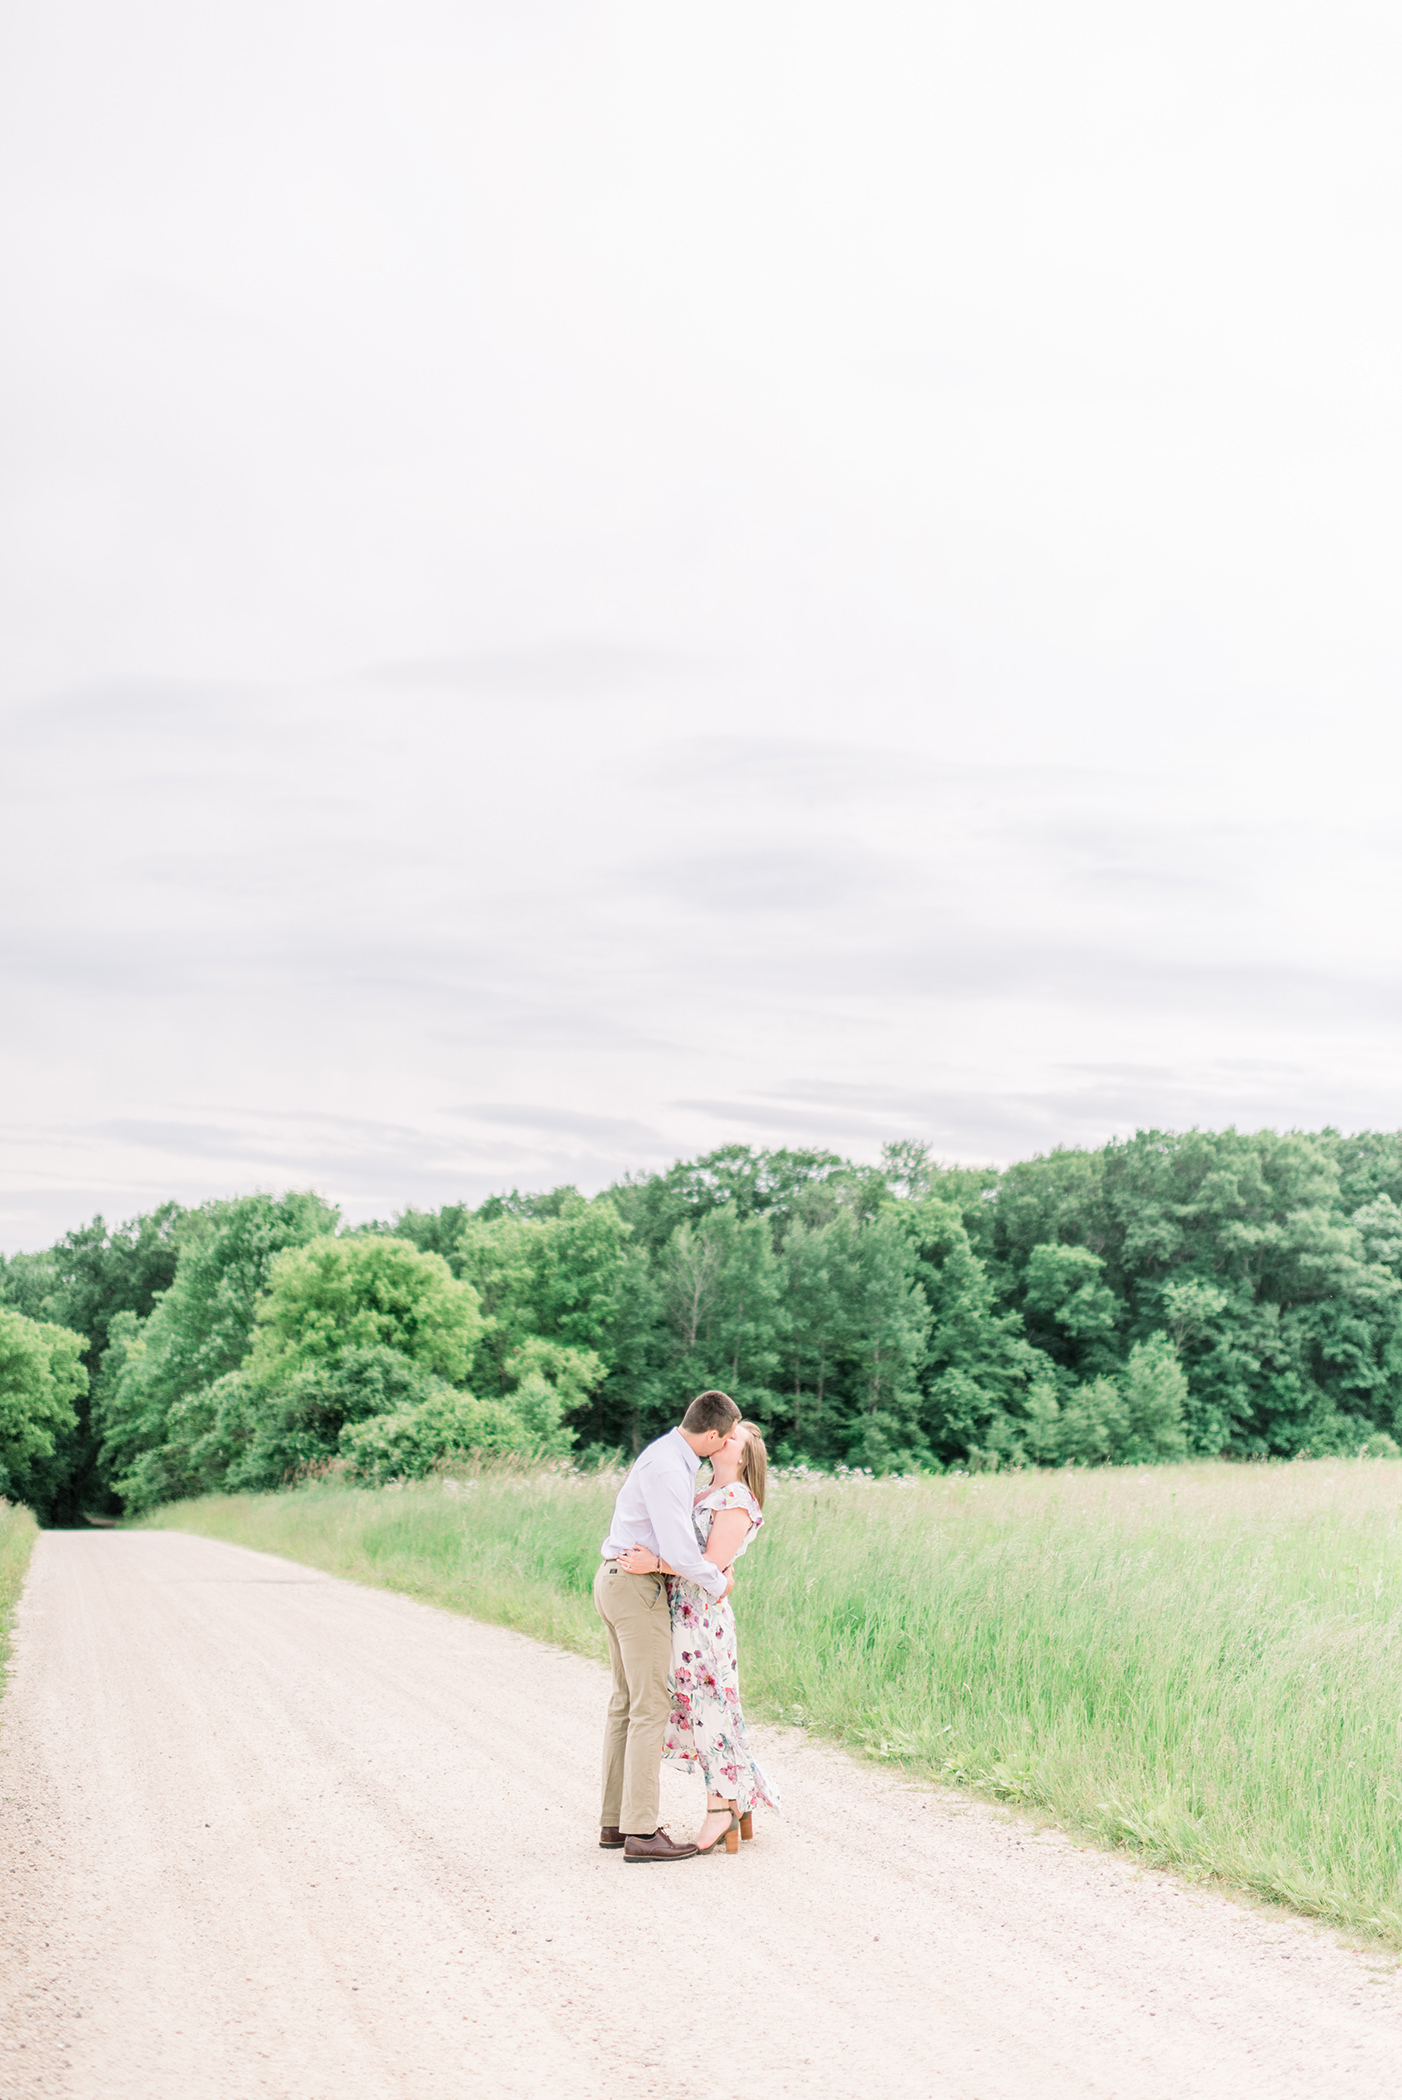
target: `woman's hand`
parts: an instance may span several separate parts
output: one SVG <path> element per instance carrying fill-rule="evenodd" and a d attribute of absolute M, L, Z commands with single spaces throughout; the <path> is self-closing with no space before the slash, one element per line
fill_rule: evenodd
<path fill-rule="evenodd" d="M 640 1545 L 634 1545 L 625 1554 L 618 1556 L 618 1564 L 624 1571 L 634 1575 L 659 1573 L 661 1565 L 657 1555 Z"/>

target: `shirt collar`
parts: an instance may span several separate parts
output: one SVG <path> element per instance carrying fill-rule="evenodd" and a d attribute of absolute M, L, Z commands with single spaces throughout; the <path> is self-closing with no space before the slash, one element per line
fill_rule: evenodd
<path fill-rule="evenodd" d="M 700 1456 L 687 1441 L 679 1428 L 675 1428 L 671 1433 L 678 1441 L 685 1452 L 693 1474 L 698 1470 L 702 1461 Z"/>

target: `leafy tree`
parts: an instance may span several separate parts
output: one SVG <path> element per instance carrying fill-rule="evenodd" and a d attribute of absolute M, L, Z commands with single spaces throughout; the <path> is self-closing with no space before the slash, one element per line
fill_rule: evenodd
<path fill-rule="evenodd" d="M 783 1383 L 774 1398 L 775 1423 L 786 1431 L 782 1450 L 883 1469 L 921 1464 L 931 1456 L 919 1382 L 931 1323 L 931 1309 L 921 1282 L 921 1252 L 908 1225 L 908 1206 L 890 1202 L 867 1223 L 851 1205 L 817 1227 L 799 1221 L 790 1227 L 783 1244 Z"/>
<path fill-rule="evenodd" d="M 46 1521 L 59 1524 L 79 1523 L 85 1510 L 99 1511 L 113 1506 L 97 1455 L 101 1431 L 92 1419 L 90 1393 L 95 1391 L 113 1320 L 124 1312 L 144 1319 L 174 1276 L 186 1214 L 179 1204 L 172 1202 L 109 1230 L 101 1216 L 62 1237 L 53 1248 L 40 1255 L 14 1257 L 6 1269 L 7 1296 L 29 1317 L 61 1325 L 84 1336 L 83 1365 L 88 1380 L 75 1401 L 74 1419 L 55 1454 Z"/>
<path fill-rule="evenodd" d="M 783 1449 L 815 1458 L 846 1454 L 841 1428 L 850 1413 L 842 1388 L 841 1373 L 846 1353 L 848 1323 L 840 1281 L 851 1265 L 851 1234 L 834 1221 L 812 1227 L 800 1219 L 787 1233 L 782 1256 L 783 1322 L 782 1389 L 785 1412 L 791 1411 Z"/>
<path fill-rule="evenodd" d="M 670 1337 L 672 1393 L 681 1399 L 714 1385 L 730 1393 L 743 1410 L 766 1424 L 776 1411 L 770 1384 L 781 1363 L 781 1282 L 772 1231 L 763 1217 L 745 1217 L 729 1204 L 706 1215 L 695 1225 L 685 1221 L 674 1228 L 658 1262 L 661 1303 Z"/>
<path fill-rule="evenodd" d="M 1106 1463 L 1117 1456 L 1127 1438 L 1127 1421 L 1119 1384 L 1113 1377 L 1101 1376 L 1073 1388 L 1060 1410 L 1055 1441 L 1056 1455 L 1066 1462 L 1088 1464 Z"/>
<path fill-rule="evenodd" d="M 102 1358 L 93 1418 L 129 1506 L 227 1480 L 274 1484 L 306 1465 L 328 1462 L 406 1469 L 456 1448 L 563 1449 L 571 1436 L 638 1449 L 702 1384 L 724 1385 L 790 1455 L 871 1465 L 1144 1462 L 1183 1450 L 1283 1455 L 1392 1450 L 1402 1429 L 1402 1133 L 1228 1131 L 1141 1132 L 1093 1151 L 1065 1148 L 1005 1171 L 945 1166 L 918 1140 L 890 1144 L 874 1168 L 826 1152 L 727 1146 L 586 1200 L 571 1186 L 420 1213 L 334 1237 L 334 1214 L 312 1196 L 158 1211 L 109 1233 L 100 1219 L 49 1250 L 0 1263 L 0 1300 L 13 1314 L 86 1334 L 91 1368 Z M 75 1420 L 46 1460 L 50 1514 L 90 1507 L 102 1489 L 78 1393 Z"/>
<path fill-rule="evenodd" d="M 368 1420 L 437 1402 L 465 1380 L 485 1326 L 473 1286 L 454 1278 L 441 1255 L 421 1251 L 408 1241 L 371 1233 L 314 1237 L 277 1253 L 268 1268 L 267 1285 L 254 1307 L 254 1341 L 241 1367 L 187 1402 L 175 1423 L 189 1476 L 238 1488 L 270 1488 L 337 1454 L 344 1435 Z M 189 1486 L 147 1479 L 133 1472 L 122 1483 L 127 1495 L 189 1492 Z"/>
<path fill-rule="evenodd" d="M 31 1319 L 43 1320 L 54 1308 L 59 1282 L 58 1264 L 54 1250 L 47 1249 L 37 1252 L 20 1252 L 8 1257 L 0 1255 L 0 1304 Z"/>
<path fill-rule="evenodd" d="M 515 1455 L 536 1459 L 566 1456 L 574 1437 L 561 1424 L 561 1400 L 558 1392 L 538 1376 L 525 1381 L 510 1397 L 483 1400 L 442 1387 L 419 1403 L 368 1419 L 343 1434 L 339 1452 L 352 1471 L 371 1481 L 424 1475 L 445 1460 L 462 1454 Z"/>
<path fill-rule="evenodd" d="M 1338 1176 L 1337 1208 L 1345 1215 L 1356 1218 L 1358 1213 L 1369 1208 L 1377 1198 L 1385 1198 L 1395 1206 L 1402 1206 L 1402 1132 L 1360 1132 L 1347 1137 L 1332 1129 L 1320 1132 L 1318 1142 L 1330 1158 Z"/>
<path fill-rule="evenodd" d="M 855 1404 L 849 1417 L 847 1451 L 849 1462 L 878 1470 L 907 1469 L 925 1463 L 931 1454 L 921 1419 L 921 1395 L 916 1377 L 925 1354 L 931 1319 L 930 1307 L 918 1277 L 919 1253 L 896 1211 L 888 1207 L 870 1225 L 859 1226 L 849 1213 L 828 1230 L 845 1235 L 851 1243 L 843 1338 L 849 1396 Z"/>
<path fill-rule="evenodd" d="M 958 1209 L 940 1197 L 928 1197 L 908 1213 L 907 1225 L 918 1260 L 916 1273 L 930 1311 L 930 1332 L 922 1373 L 922 1422 L 932 1450 L 944 1462 L 993 1462 L 1016 1453 L 1025 1397 L 1035 1387 L 1055 1382 L 1048 1357 L 1028 1343 L 1020 1316 L 999 1306 L 992 1276 L 971 1245 Z"/>
<path fill-rule="evenodd" d="M 128 1509 L 221 1486 L 271 1487 L 306 1465 L 333 1456 L 345 1425 L 425 1399 L 445 1380 L 463 1380 L 483 1327 L 472 1287 L 454 1280 L 442 1258 L 377 1234 L 334 1238 L 324 1229 L 335 1217 L 319 1199 L 301 1195 L 212 1206 L 182 1253 L 176 1281 L 145 1327 L 120 1321 L 104 1379 L 105 1456 Z"/>
<path fill-rule="evenodd" d="M 193 1447 L 194 1462 L 226 1467 L 225 1484 L 232 1490 L 267 1490 L 281 1486 L 301 1472 L 336 1457 L 347 1432 L 375 1418 L 419 1406 L 444 1394 L 459 1397 L 448 1383 L 396 1348 L 381 1343 L 351 1347 L 332 1362 L 324 1359 L 305 1363 L 287 1376 L 264 1387 L 249 1373 L 231 1381 L 217 1399 L 202 1440 Z"/>
<path fill-rule="evenodd" d="M 1054 1359 L 1084 1376 L 1112 1368 L 1119 1358 L 1113 1341 L 1124 1309 L 1103 1279 L 1105 1265 L 1101 1258 L 1083 1247 L 1054 1242 L 1032 1248 L 1024 1275 L 1023 1307 L 1030 1338 Z"/>
<path fill-rule="evenodd" d="M 1049 1388 L 1039 1389 L 1029 1407 L 1028 1447 L 1043 1464 L 1057 1458 L 1064 1462 L 1155 1463 L 1185 1456 L 1188 1443 L 1181 1423 L 1188 1385 L 1169 1336 L 1159 1334 L 1133 1347 L 1121 1377 L 1099 1376 L 1072 1389 L 1060 1407 Z"/>
<path fill-rule="evenodd" d="M 453 1266 L 458 1240 L 474 1214 L 466 1204 L 448 1204 L 435 1211 L 424 1211 L 411 1207 L 402 1212 L 389 1224 L 377 1222 L 357 1228 L 362 1232 L 407 1240 L 422 1252 L 437 1253 Z"/>
<path fill-rule="evenodd" d="M 1053 1465 L 1064 1457 L 1061 1405 L 1055 1378 L 1045 1376 L 1032 1384 L 1026 1395 L 1014 1449 L 1021 1449 L 1026 1458 L 1038 1465 Z"/>
<path fill-rule="evenodd" d="M 62 1456 L 77 1420 L 74 1402 L 87 1388 L 86 1372 L 82 1362 L 83 1337 L 52 1323 L 34 1321 L 12 1310 L 0 1308 L 0 1496 L 29 1505 L 43 1522 L 49 1522 L 62 1481 Z"/>
<path fill-rule="evenodd" d="M 499 1194 L 489 1197 L 472 1215 L 484 1222 L 491 1222 L 500 1217 L 509 1216 L 530 1219 L 555 1218 L 584 1201 L 574 1184 L 564 1184 L 549 1191 L 523 1193 L 516 1189 L 505 1195 Z"/>
<path fill-rule="evenodd" d="M 1009 1167 L 1000 1180 L 997 1193 L 994 1251 L 1000 1289 L 1011 1298 L 1034 1247 L 1056 1242 L 1088 1248 L 1093 1254 L 1104 1252 L 1108 1228 L 1104 1191 L 1105 1163 L 1103 1154 L 1060 1148 L 1050 1154 Z"/>
<path fill-rule="evenodd" d="M 127 1310 L 144 1319 L 173 1280 L 189 1213 L 174 1201 L 109 1230 L 99 1214 L 89 1224 L 63 1236 L 51 1252 L 54 1286 L 46 1308 L 48 1318 L 57 1318 L 86 1337 L 85 1367 L 94 1378 L 108 1340 L 110 1322 L 117 1313 Z"/>
<path fill-rule="evenodd" d="M 1402 1141 L 1384 1136 L 1344 1140 L 1333 1134 L 1145 1131 L 1094 1153 L 1061 1152 L 1008 1170 L 997 1203 L 998 1274 L 1008 1302 L 1027 1305 L 1029 1329 L 1069 1368 L 1110 1376 L 1117 1356 L 1166 1328 L 1176 1333 L 1189 1386 L 1184 1420 L 1193 1449 L 1265 1455 L 1349 1448 L 1395 1421 L 1401 1400 L 1394 1281 L 1401 1281 L 1390 1214 L 1371 1205 L 1402 1197 Z M 1094 1254 L 1103 1264 L 1103 1284 L 1123 1309 L 1114 1338 L 1061 1335 L 1028 1280 L 1038 1248 L 1052 1242 Z M 1187 1329 L 1170 1314 L 1174 1303 L 1192 1312 Z M 1209 1293 L 1175 1300 L 1169 1292 Z M 1352 1218 L 1366 1212 L 1369 1229 Z"/>
<path fill-rule="evenodd" d="M 126 1482 L 133 1506 L 144 1507 L 172 1492 L 197 1492 L 205 1488 L 263 1491 L 278 1488 L 308 1470 L 339 1460 L 372 1478 L 426 1470 L 447 1454 L 475 1450 L 554 1456 L 565 1453 L 575 1440 L 562 1418 L 598 1373 L 597 1359 L 562 1346 L 533 1341 L 524 1345 L 506 1393 L 486 1402 L 455 1388 L 414 1360 L 383 1344 L 347 1350 L 338 1362 L 308 1364 L 271 1390 L 261 1388 L 246 1374 L 232 1374 L 174 1409 L 163 1453 L 166 1476 L 138 1467 Z M 178 1455 L 184 1479 L 172 1489 L 172 1460 Z"/>
<path fill-rule="evenodd" d="M 793 1218 L 820 1224 L 860 1190 L 871 1209 L 886 1195 L 884 1179 L 827 1151 L 783 1148 L 757 1149 L 738 1143 L 721 1147 L 692 1162 L 679 1162 L 661 1173 L 623 1181 L 607 1193 L 651 1254 L 665 1248 L 679 1224 L 696 1224 L 716 1211 L 729 1210 L 741 1219 L 770 1218 L 779 1238 Z"/>
<path fill-rule="evenodd" d="M 610 1363 L 607 1381 L 595 1391 L 588 1406 L 572 1417 L 599 1457 L 611 1447 L 636 1454 L 648 1440 L 676 1424 L 684 1403 L 693 1396 L 682 1389 L 676 1367 L 675 1335 L 666 1317 L 660 1266 L 636 1240 L 626 1243 L 619 1287 L 619 1308 L 609 1341 Z"/>
<path fill-rule="evenodd" d="M 1115 1456 L 1123 1462 L 1159 1462 L 1184 1457 L 1188 1449 L 1183 1420 L 1189 1385 L 1172 1340 L 1161 1332 L 1133 1345 L 1119 1382 L 1124 1410 L 1124 1436 Z"/>
<path fill-rule="evenodd" d="M 944 1165 L 936 1161 L 928 1144 L 907 1140 L 883 1145 L 881 1172 L 892 1195 L 916 1204 L 932 1196 L 956 1207 L 972 1248 L 986 1262 L 995 1254 L 996 1201 L 999 1191 L 1000 1171 L 992 1166 L 977 1168 Z"/>
<path fill-rule="evenodd" d="M 421 1252 L 409 1242 L 369 1235 L 318 1238 L 280 1253 L 271 1264 L 267 1290 L 256 1305 L 256 1333 L 247 1369 L 252 1384 L 270 1393 L 306 1368 L 339 1366 L 351 1351 L 386 1346 L 452 1383 L 465 1381 L 485 1325 L 473 1285 L 454 1278 L 442 1256 Z"/>
<path fill-rule="evenodd" d="M 279 1255 L 325 1235 L 335 1223 L 336 1211 L 312 1193 L 298 1192 L 277 1199 L 265 1194 L 212 1203 L 184 1218 L 175 1275 L 144 1322 L 129 1308 L 113 1316 L 96 1396 L 95 1418 L 104 1480 L 113 1482 L 129 1508 L 204 1489 L 220 1477 L 192 1455 L 211 1407 L 200 1396 L 240 1367 L 248 1353 L 255 1329 L 255 1311 Z M 184 1410 L 173 1429 L 176 1409 Z"/>
<path fill-rule="evenodd" d="M 425 1471 L 449 1454 L 472 1450 L 562 1456 L 574 1443 L 574 1433 L 563 1425 L 564 1417 L 599 1380 L 602 1367 L 592 1354 L 532 1336 L 509 1362 L 506 1390 L 487 1401 L 457 1389 L 416 1361 L 385 1345 L 350 1350 L 336 1363 L 318 1362 L 304 1367 L 282 1386 L 264 1393 L 248 1379 L 226 1396 L 222 1412 L 210 1424 L 218 1459 L 226 1452 L 230 1488 L 272 1489 L 309 1467 L 339 1458 L 372 1477 Z"/>
<path fill-rule="evenodd" d="M 629 1230 L 610 1201 L 590 1203 L 571 1189 L 557 1192 L 559 1199 L 548 1215 L 526 1217 L 504 1209 L 490 1219 L 473 1218 L 460 1234 L 454 1256 L 455 1273 L 473 1286 L 487 1322 L 479 1348 L 474 1380 L 483 1391 L 504 1391 L 509 1383 L 508 1363 L 530 1336 L 591 1352 L 601 1364 L 600 1385 L 613 1358 L 616 1328 L 620 1317 Z"/>

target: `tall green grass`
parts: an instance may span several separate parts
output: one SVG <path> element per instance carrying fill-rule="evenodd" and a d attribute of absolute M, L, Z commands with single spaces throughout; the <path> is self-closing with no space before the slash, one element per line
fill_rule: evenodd
<path fill-rule="evenodd" d="M 1208 1465 L 897 1482 L 779 1481 L 771 1492 L 766 1532 L 742 1564 L 737 1591 L 745 1703 L 752 1715 L 802 1724 L 859 1752 L 1045 1812 L 1065 1825 L 1402 1945 L 1402 1465 L 1343 1461 L 1255 1467 Z M 381 1492 L 316 1487 L 276 1496 L 217 1499 L 162 1510 L 154 1521 L 265 1548 L 601 1656 L 604 1647 L 588 1594 L 613 1495 L 609 1479 L 466 1477 Z"/>
<path fill-rule="evenodd" d="M 20 1594 L 38 1529 L 35 1519 L 27 1508 L 0 1499 L 0 1690 L 6 1677 L 11 1649 L 14 1610 Z"/>

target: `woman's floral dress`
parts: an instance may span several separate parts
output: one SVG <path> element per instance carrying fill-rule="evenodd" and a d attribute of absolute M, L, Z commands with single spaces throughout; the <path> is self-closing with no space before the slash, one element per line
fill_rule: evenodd
<path fill-rule="evenodd" d="M 704 1777 L 708 1793 L 736 1800 L 741 1815 L 761 1804 L 779 1810 L 777 1791 L 750 1754 L 739 1696 L 736 1626 L 729 1596 L 717 1604 L 702 1588 L 679 1577 L 668 1577 L 672 1644 L 670 1677 L 672 1704 L 662 1756 Z M 744 1507 L 752 1523 L 735 1557 L 744 1552 L 764 1521 L 758 1503 L 741 1482 L 708 1490 L 695 1505 L 692 1517 L 704 1548 L 714 1515 L 722 1509 Z"/>

